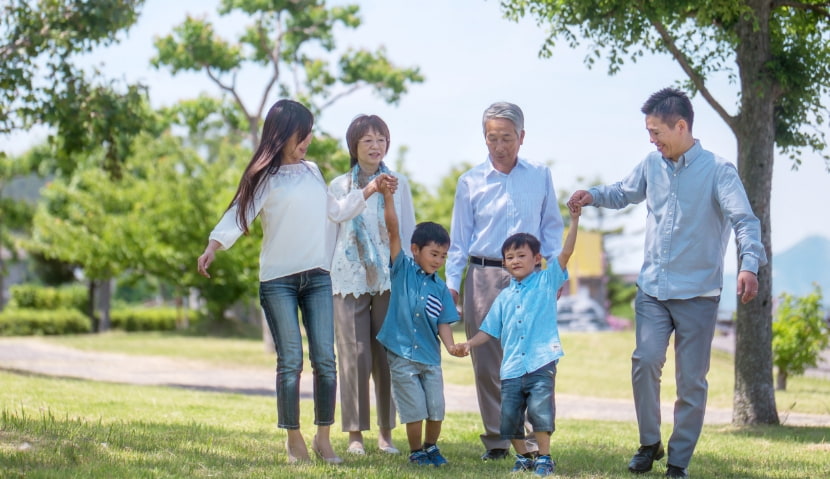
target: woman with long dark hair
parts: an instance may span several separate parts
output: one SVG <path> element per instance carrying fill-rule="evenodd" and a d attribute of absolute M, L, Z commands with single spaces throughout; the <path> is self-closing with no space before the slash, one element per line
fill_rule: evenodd
<path fill-rule="evenodd" d="M 277 359 L 276 380 L 278 427 L 287 430 L 286 448 L 289 463 L 309 461 L 308 451 L 300 429 L 299 412 L 299 390 L 303 356 L 299 309 L 308 340 L 310 361 L 313 371 L 316 433 L 311 447 L 319 457 L 332 464 L 342 463 L 330 444 L 330 427 L 334 421 L 337 382 L 334 348 L 334 334 L 331 278 L 329 274 L 337 223 L 350 220 L 366 207 L 366 198 L 378 191 L 381 181 L 396 187 L 395 179 L 389 175 L 379 176 L 363 188 L 340 199 L 328 194 L 326 183 L 317 165 L 304 159 L 312 138 L 313 116 L 305 106 L 292 100 L 280 100 L 271 107 L 264 122 L 261 142 L 244 172 L 233 200 L 220 221 L 211 233 L 205 251 L 198 259 L 198 271 L 206 277 L 217 250 L 230 248 L 240 236 L 247 233 L 250 225 L 257 216 L 261 217 L 263 234 L 260 262 L 260 301 L 276 347 Z"/>

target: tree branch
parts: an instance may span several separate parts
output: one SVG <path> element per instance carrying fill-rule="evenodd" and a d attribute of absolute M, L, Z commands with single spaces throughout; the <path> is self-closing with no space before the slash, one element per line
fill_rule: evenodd
<path fill-rule="evenodd" d="M 260 118 L 267 104 L 267 100 L 271 90 L 278 80 L 280 75 L 279 60 L 279 53 L 281 49 L 282 38 L 284 34 L 282 31 L 279 15 L 276 20 L 276 27 L 277 33 L 273 49 L 268 47 L 266 33 L 261 23 L 258 23 L 258 27 L 260 42 L 260 47 L 263 51 L 267 51 L 273 68 L 273 74 L 266 86 L 261 99 L 258 112 Z"/>
<path fill-rule="evenodd" d="M 801 10 L 811 11 L 830 19 L 830 11 L 828 11 L 828 7 L 830 7 L 830 2 L 826 2 L 819 4 L 810 4 L 798 1 L 782 0 L 774 0 L 772 3 L 772 10 L 783 7 L 790 7 Z"/>
<path fill-rule="evenodd" d="M 355 84 L 350 88 L 333 96 L 327 101 L 320 106 L 320 111 L 322 111 L 326 108 L 330 106 L 341 98 L 345 96 L 349 95 L 362 88 L 369 84 L 361 84 L 357 83 L 359 84 Z"/>
<path fill-rule="evenodd" d="M 736 127 L 735 120 L 735 116 L 729 114 L 726 110 L 714 97 L 705 84 L 705 78 L 701 75 L 693 68 L 689 59 L 679 48 L 671 35 L 668 31 L 663 23 L 653 19 L 648 19 L 655 28 L 672 55 L 704 98 L 727 124 L 734 132 Z"/>
<path fill-rule="evenodd" d="M 246 117 L 251 117 L 247 110 L 241 98 L 238 94 L 235 88 L 235 79 L 231 86 L 225 85 L 218 77 L 214 75 L 209 65 L 204 67 L 210 79 L 220 87 L 220 89 L 229 93 L 234 97 L 234 99 L 241 109 Z"/>

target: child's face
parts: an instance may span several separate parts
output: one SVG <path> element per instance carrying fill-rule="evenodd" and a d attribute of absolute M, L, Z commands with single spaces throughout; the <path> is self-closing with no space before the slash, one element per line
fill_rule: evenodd
<path fill-rule="evenodd" d="M 517 281 L 521 281 L 532 273 L 537 265 L 541 263 L 541 254 L 536 252 L 535 256 L 528 245 L 524 245 L 518 248 L 513 248 L 509 249 L 504 252 L 504 265 L 507 270 Z"/>
<path fill-rule="evenodd" d="M 446 260 L 449 245 L 439 245 L 433 242 L 431 242 L 420 248 L 416 244 L 411 245 L 411 250 L 415 261 L 426 274 L 432 274 L 443 266 Z"/>

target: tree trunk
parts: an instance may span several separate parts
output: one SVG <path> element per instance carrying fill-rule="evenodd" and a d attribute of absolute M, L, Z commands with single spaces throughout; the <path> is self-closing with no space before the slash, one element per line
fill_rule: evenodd
<path fill-rule="evenodd" d="M 96 302 L 101 312 L 101 316 L 99 326 L 99 332 L 109 331 L 111 328 L 111 319 L 110 310 L 112 291 L 112 279 L 101 280 L 95 281 L 98 285 L 99 294 Z"/>
<path fill-rule="evenodd" d="M 772 353 L 772 264 L 770 206 L 774 153 L 774 123 L 775 83 L 765 70 L 765 64 L 771 57 L 769 25 L 769 1 L 749 0 L 757 17 L 743 16 L 736 31 L 739 38 L 736 55 L 741 77 L 741 108 L 739 117 L 734 125 L 738 148 L 738 169 L 754 213 L 760 219 L 762 240 L 769 262 L 758 270 L 759 293 L 755 299 L 746 304 L 738 304 L 736 326 L 735 385 L 732 422 L 737 425 L 758 424 L 778 424 L 779 420 L 776 408 L 773 384 Z"/>
<path fill-rule="evenodd" d="M 787 383 L 788 376 L 785 370 L 781 368 L 779 368 L 776 378 L 776 390 L 785 391 Z"/>

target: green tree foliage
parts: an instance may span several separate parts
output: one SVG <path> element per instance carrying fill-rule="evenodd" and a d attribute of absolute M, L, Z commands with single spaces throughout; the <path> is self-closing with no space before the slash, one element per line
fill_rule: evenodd
<path fill-rule="evenodd" d="M 776 390 L 786 390 L 788 376 L 803 374 L 806 368 L 816 366 L 821 353 L 830 343 L 830 333 L 822 308 L 822 295 L 820 287 L 816 285 L 812 293 L 803 297 L 796 297 L 787 293 L 782 294 L 777 308 L 776 319 L 772 325 L 773 337 L 772 344 L 774 365 L 777 369 L 776 382 Z"/>
<path fill-rule="evenodd" d="M 821 153 L 826 146 L 825 135 L 815 126 L 825 124 L 828 111 L 823 101 L 830 90 L 830 4 L 825 1 L 751 0 L 677 0 L 668 1 L 616 0 L 596 1 L 502 0 L 503 12 L 511 20 L 532 15 L 550 34 L 539 52 L 543 56 L 552 56 L 557 40 L 562 39 L 571 47 L 589 39 L 593 47 L 585 62 L 590 67 L 605 54 L 609 62 L 608 73 L 615 74 L 626 61 L 635 61 L 647 52 L 671 55 L 686 74 L 685 87 L 700 94 L 725 122 L 736 137 L 738 146 L 738 168 L 754 211 L 762 223 L 762 240 L 770 257 L 770 198 L 775 147 L 790 155 L 797 167 L 800 153 L 804 147 Z M 778 423 L 772 379 L 772 296 L 770 263 L 759 270 L 759 294 L 757 300 L 738 305 L 735 394 L 733 417 L 736 424 Z M 726 73 L 739 90 L 739 95 L 718 100 L 706 82 L 715 74 Z"/>
<path fill-rule="evenodd" d="M 147 112 L 144 106 L 145 89 L 137 85 L 123 85 L 103 79 L 98 71 L 85 71 L 76 65 L 77 58 L 99 46 L 115 43 L 118 33 L 134 25 L 144 0 L 99 0 L 94 2 L 73 0 L 5 0 L 0 5 L 0 134 L 41 124 L 53 127 L 57 134 L 51 138 L 61 140 L 54 150 L 62 171 L 71 172 L 75 166 L 71 160 L 73 154 L 102 147 L 105 153 L 98 158 L 101 167 L 117 179 L 120 175 L 120 164 L 128 154 L 133 136 L 145 127 Z"/>
<path fill-rule="evenodd" d="M 336 28 L 358 28 L 361 22 L 357 4 L 327 7 L 325 1 L 315 0 L 222 0 L 218 14 L 242 13 L 250 17 L 251 22 L 237 38 L 230 41 L 219 36 L 213 24 L 208 19 L 188 17 L 168 35 L 157 39 L 155 43 L 158 55 L 151 61 L 156 68 L 166 67 L 174 74 L 190 71 L 204 71 L 213 82 L 236 103 L 245 119 L 251 145 L 258 146 L 261 117 L 270 105 L 272 92 L 276 88 L 278 96 L 294 98 L 308 105 L 316 115 L 341 98 L 363 88 L 370 88 L 388 103 L 397 103 L 410 84 L 422 82 L 423 78 L 417 68 L 398 68 L 391 63 L 383 47 L 373 51 L 351 48 L 334 58 L 336 46 L 334 34 Z M 250 85 L 237 85 L 237 76 L 246 66 L 257 67 L 265 71 L 266 80 L 260 99 L 253 108 L 245 105 L 241 91 L 250 91 Z M 336 72 L 332 65 L 333 61 L 337 64 Z"/>

